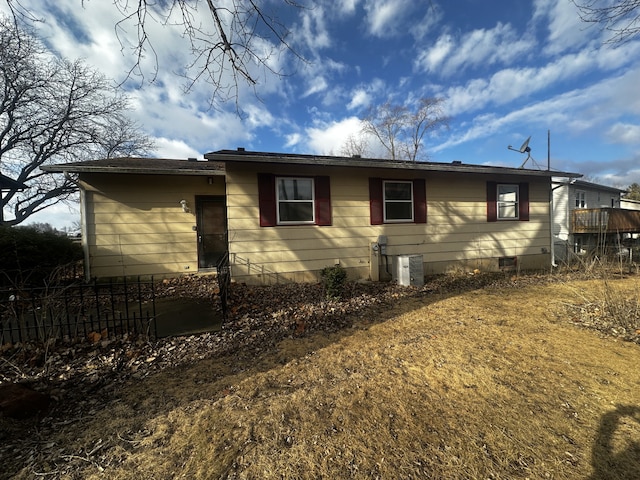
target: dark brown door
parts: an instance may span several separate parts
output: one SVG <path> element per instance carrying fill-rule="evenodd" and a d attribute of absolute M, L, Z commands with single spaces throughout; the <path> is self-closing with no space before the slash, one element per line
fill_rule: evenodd
<path fill-rule="evenodd" d="M 227 225 L 225 196 L 198 196 L 196 200 L 197 230 L 198 236 L 198 266 L 200 269 L 215 268 L 217 261 L 227 250 Z"/>

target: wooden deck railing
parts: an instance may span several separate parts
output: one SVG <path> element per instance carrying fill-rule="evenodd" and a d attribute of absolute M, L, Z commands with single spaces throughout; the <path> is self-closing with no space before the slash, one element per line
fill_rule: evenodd
<path fill-rule="evenodd" d="M 592 209 L 577 209 L 572 211 L 572 233 L 595 233 L 599 234 L 618 233 L 640 233 L 640 211 L 615 208 L 596 208 Z"/>

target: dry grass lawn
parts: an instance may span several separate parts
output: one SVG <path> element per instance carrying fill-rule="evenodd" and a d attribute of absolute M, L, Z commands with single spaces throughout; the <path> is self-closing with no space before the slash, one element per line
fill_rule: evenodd
<path fill-rule="evenodd" d="M 64 449 L 67 460 L 78 465 L 71 478 L 108 479 L 277 479 L 407 479 L 420 478 L 449 479 L 640 479 L 640 346 L 576 326 L 567 307 L 600 297 L 606 287 L 627 298 L 638 298 L 639 277 L 611 281 L 591 280 L 505 288 L 491 287 L 455 295 L 424 295 L 399 302 L 387 312 L 361 317 L 349 331 L 288 339 L 258 358 L 241 354 L 166 371 L 125 385 L 114 400 L 91 417 L 61 427 L 50 441 Z M 47 465 L 50 476 L 43 470 L 40 478 L 55 478 L 56 465 Z M 36 478 L 35 472 L 24 470 L 15 478 Z M 83 460 L 91 450 L 97 461 Z"/>

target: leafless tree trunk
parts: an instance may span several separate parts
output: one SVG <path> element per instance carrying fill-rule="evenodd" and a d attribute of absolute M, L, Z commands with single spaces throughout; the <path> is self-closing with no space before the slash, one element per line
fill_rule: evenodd
<path fill-rule="evenodd" d="M 33 35 L 17 28 L 17 24 L 5 19 L 0 21 L 0 168 L 2 173 L 27 186 L 27 190 L 7 189 L 0 201 L 0 208 L 11 206 L 14 218 L 2 222 L 9 225 L 19 224 L 35 213 L 49 206 L 67 200 L 76 193 L 76 187 L 72 180 L 61 175 L 42 172 L 39 167 L 49 163 L 57 163 L 115 156 L 149 153 L 152 143 L 125 114 L 128 108 L 127 98 L 104 77 L 79 61 L 72 62 L 52 57 Z"/>

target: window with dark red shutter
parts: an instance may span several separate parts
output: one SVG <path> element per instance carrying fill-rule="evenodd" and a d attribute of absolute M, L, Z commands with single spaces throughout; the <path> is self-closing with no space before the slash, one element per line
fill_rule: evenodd
<path fill-rule="evenodd" d="M 529 183 L 519 183 L 519 221 L 529 221 Z"/>
<path fill-rule="evenodd" d="M 511 184 L 492 182 L 486 182 L 486 190 L 487 222 L 493 222 L 505 220 L 529 221 L 529 184 L 525 182 L 517 184 Z"/>
<path fill-rule="evenodd" d="M 371 225 L 378 225 L 386 223 L 426 223 L 427 215 L 426 194 L 425 179 L 405 180 L 385 180 L 381 178 L 369 178 L 370 221 Z"/>
<path fill-rule="evenodd" d="M 414 210 L 414 223 L 427 223 L 427 213 L 426 192 L 425 179 L 414 179 L 413 182 Z"/>
<path fill-rule="evenodd" d="M 370 213 L 370 223 L 373 225 L 379 225 L 384 223 L 383 208 L 383 192 L 382 190 L 383 182 L 381 178 L 369 178 Z"/>
<path fill-rule="evenodd" d="M 330 188 L 330 180 L 328 176 L 305 177 L 277 177 L 272 174 L 258 173 L 258 193 L 260 222 L 260 226 L 292 225 L 301 224 L 332 225 Z"/>
<path fill-rule="evenodd" d="M 259 204 L 260 226 L 275 226 L 277 223 L 276 208 L 276 203 L 275 176 L 272 174 L 258 173 L 258 190 Z"/>
<path fill-rule="evenodd" d="M 315 224 L 323 226 L 328 226 L 332 224 L 331 200 L 330 189 L 330 178 L 327 176 L 317 176 L 315 179 L 315 208 L 316 212 L 315 219 Z"/>

